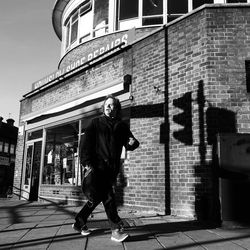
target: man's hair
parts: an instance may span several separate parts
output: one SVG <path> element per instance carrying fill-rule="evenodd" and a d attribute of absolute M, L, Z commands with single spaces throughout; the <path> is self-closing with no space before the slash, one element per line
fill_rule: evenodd
<path fill-rule="evenodd" d="M 104 106 L 106 101 L 111 98 L 112 100 L 113 98 L 115 109 L 116 107 L 117 113 L 117 117 L 120 117 L 121 113 L 121 105 L 120 100 L 112 95 L 107 95 L 104 100 L 103 103 L 102 108 L 103 114 L 104 112 Z"/>

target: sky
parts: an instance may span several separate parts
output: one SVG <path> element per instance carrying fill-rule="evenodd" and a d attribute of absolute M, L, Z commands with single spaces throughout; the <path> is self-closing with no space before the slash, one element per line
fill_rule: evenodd
<path fill-rule="evenodd" d="M 55 0 L 0 0 L 0 114 L 4 119 L 4 123 L 9 117 L 15 120 L 14 125 L 18 127 L 19 124 L 20 101 L 23 97 L 23 95 L 31 91 L 32 84 L 57 70 L 60 57 L 60 50 L 61 42 L 54 31 L 52 24 L 52 11 L 54 6 Z"/>

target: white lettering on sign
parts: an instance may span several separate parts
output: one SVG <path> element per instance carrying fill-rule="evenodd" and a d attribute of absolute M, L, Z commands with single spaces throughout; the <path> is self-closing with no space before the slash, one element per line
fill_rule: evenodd
<path fill-rule="evenodd" d="M 130 31 L 127 33 L 123 34 L 120 38 L 116 38 L 115 40 L 99 48 L 98 48 L 91 52 L 85 55 L 76 61 L 65 67 L 54 72 L 42 79 L 32 84 L 32 90 L 39 88 L 44 85 L 55 80 L 56 80 L 65 74 L 73 70 L 87 62 L 99 56 L 100 56 L 111 49 L 121 44 L 123 42 L 125 47 L 128 43 L 128 41 L 133 41 L 134 39 L 134 33 Z M 111 50 L 110 54 L 115 52 L 117 50 Z M 119 50 L 119 48 L 116 49 Z"/>

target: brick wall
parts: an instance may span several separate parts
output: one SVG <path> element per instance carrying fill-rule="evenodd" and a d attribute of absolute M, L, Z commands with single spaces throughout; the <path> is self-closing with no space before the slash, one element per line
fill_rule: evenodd
<path fill-rule="evenodd" d="M 54 86 L 45 91 L 30 98 L 21 102 L 21 107 L 20 111 L 21 113 L 21 117 L 28 114 L 32 112 L 38 112 L 50 107 L 54 105 L 59 105 L 60 103 L 64 103 L 68 101 L 83 95 L 86 91 L 91 90 L 97 87 L 103 86 L 111 82 L 115 79 L 120 79 L 122 83 L 124 74 L 123 69 L 123 57 L 119 56 L 110 61 L 105 63 L 100 64 L 94 68 L 90 68 L 79 75 Z"/>
<path fill-rule="evenodd" d="M 132 49 L 133 64 L 132 87 L 132 94 L 134 98 L 131 109 L 131 117 L 130 122 L 131 130 L 141 143 L 139 148 L 136 151 L 129 154 L 129 165 L 124 169 L 128 177 L 129 185 L 126 189 L 125 196 L 125 203 L 137 207 L 153 211 L 157 211 L 161 212 L 165 211 L 165 167 L 165 145 L 160 143 L 160 129 L 161 125 L 164 121 L 163 108 L 165 84 L 165 40 L 164 33 L 160 32 L 134 45 Z M 154 86 L 160 88 L 163 92 L 156 93 Z"/>
<path fill-rule="evenodd" d="M 168 27 L 168 41 L 169 47 L 168 56 L 169 78 L 169 92 L 170 152 L 171 210 L 173 214 L 193 216 L 213 216 L 218 197 L 214 197 L 216 192 L 218 196 L 218 182 L 214 173 L 217 169 L 216 154 L 216 133 L 223 132 L 249 132 L 249 96 L 246 92 L 245 71 L 245 60 L 249 58 L 249 8 L 215 7 L 205 8 Z M 187 92 L 191 92 L 193 101 L 192 100 L 193 142 L 192 146 L 184 145 L 174 138 L 172 133 L 180 128 L 173 121 L 173 115 L 181 111 L 173 107 L 173 100 L 182 96 Z M 204 100 L 199 99 L 204 92 Z"/>
<path fill-rule="evenodd" d="M 170 173 L 171 212 L 171 214 L 189 216 L 193 217 L 196 213 L 196 203 L 199 196 L 203 197 L 205 190 L 210 187 L 205 187 L 204 178 L 208 179 L 208 168 L 205 164 L 207 155 L 203 154 L 201 160 L 200 150 L 205 150 L 205 147 L 201 148 L 203 145 L 200 139 L 199 113 L 197 101 L 198 82 L 202 80 L 206 84 L 208 80 L 206 49 L 207 43 L 206 36 L 206 21 L 205 12 L 201 11 L 190 16 L 168 27 L 167 31 L 168 55 L 168 74 L 169 86 L 168 93 L 170 134 L 169 151 Z M 191 102 L 192 108 L 192 121 L 193 143 L 187 145 L 173 137 L 173 132 L 181 129 L 181 127 L 173 121 L 173 116 L 181 112 L 181 110 L 173 106 L 173 101 L 183 97 L 186 93 L 190 93 L 193 101 Z"/>
<path fill-rule="evenodd" d="M 16 148 L 16 152 L 15 167 L 13 183 L 14 188 L 13 191 L 14 194 L 18 194 L 13 196 L 14 199 L 19 199 L 20 197 L 20 193 L 19 189 L 21 188 L 21 183 L 22 169 L 24 150 L 24 136 L 19 132 L 18 137 Z M 24 131 L 20 132 L 22 133 Z"/>

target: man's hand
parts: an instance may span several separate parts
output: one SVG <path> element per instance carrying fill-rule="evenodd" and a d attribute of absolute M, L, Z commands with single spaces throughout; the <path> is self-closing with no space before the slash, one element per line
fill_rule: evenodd
<path fill-rule="evenodd" d="M 131 137 L 129 137 L 129 142 L 127 143 L 131 146 L 135 143 L 135 139 Z"/>

